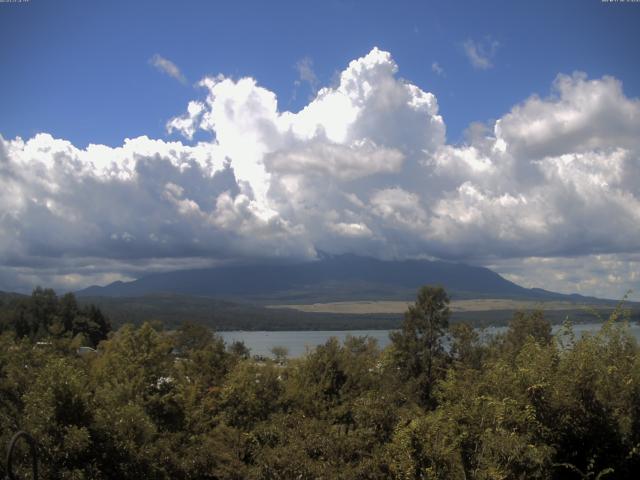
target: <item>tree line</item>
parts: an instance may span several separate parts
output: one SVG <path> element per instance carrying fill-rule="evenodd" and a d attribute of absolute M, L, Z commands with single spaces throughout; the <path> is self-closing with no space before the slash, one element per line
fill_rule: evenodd
<path fill-rule="evenodd" d="M 46 340 L 53 338 L 71 338 L 79 345 L 96 347 L 100 341 L 107 339 L 107 334 L 111 331 L 111 322 L 102 312 L 99 308 L 93 305 L 83 306 L 79 305 L 74 294 L 70 292 L 58 298 L 54 290 L 37 287 L 30 297 L 5 295 L 0 300 L 0 334 L 6 331 L 11 331 L 17 339 L 28 338 L 33 341 Z"/>
<path fill-rule="evenodd" d="M 59 479 L 536 479 L 635 478 L 640 470 L 640 351 L 621 310 L 616 310 L 598 332 L 577 338 L 568 323 L 556 337 L 541 312 L 515 314 L 506 332 L 485 340 L 468 324 L 449 325 L 449 298 L 441 287 L 420 288 L 415 303 L 406 311 L 401 329 L 392 333 L 390 346 L 382 350 L 372 338 L 350 337 L 342 344 L 333 338 L 300 358 L 288 359 L 284 349 L 276 349 L 277 358 L 256 360 L 241 342 L 228 345 L 208 328 L 185 321 L 176 331 L 163 331 L 159 325 L 124 326 L 109 332 L 109 323 L 97 309 L 77 307 L 72 296 L 56 297 L 52 291 L 38 290 L 20 305 L 10 300 L 0 310 L 0 440 L 4 445 L 15 430 L 27 430 L 38 441 L 42 478 Z M 96 345 L 96 353 L 78 355 L 78 345 Z"/>

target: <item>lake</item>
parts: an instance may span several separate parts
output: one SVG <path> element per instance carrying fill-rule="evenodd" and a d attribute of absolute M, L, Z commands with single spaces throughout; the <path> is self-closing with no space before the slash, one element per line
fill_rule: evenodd
<path fill-rule="evenodd" d="M 390 343 L 389 336 L 390 330 L 352 330 L 350 331 L 236 331 L 218 332 L 228 344 L 234 341 L 243 341 L 250 350 L 252 355 L 272 356 L 270 350 L 275 346 L 282 346 L 288 349 L 290 357 L 299 357 L 305 354 L 308 348 L 314 348 L 325 343 L 329 338 L 334 337 L 343 342 L 348 335 L 355 336 L 366 336 L 376 339 L 380 347 L 385 347 Z M 588 332 L 595 332 L 601 327 L 602 323 L 590 323 L 586 324 L 577 324 L 573 326 L 576 337 Z M 484 337 L 504 331 L 507 327 L 487 327 L 481 332 Z M 629 328 L 637 340 L 640 341 L 640 325 L 632 323 Z M 554 334 L 561 326 L 556 324 L 553 328 Z"/>

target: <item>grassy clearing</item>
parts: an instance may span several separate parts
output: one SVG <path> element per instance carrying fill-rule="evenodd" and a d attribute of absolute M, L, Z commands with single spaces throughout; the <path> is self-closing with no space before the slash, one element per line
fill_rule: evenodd
<path fill-rule="evenodd" d="M 398 301 L 347 301 L 340 302 L 305 304 L 290 304 L 270 305 L 266 308 L 287 308 L 303 312 L 314 313 L 357 314 L 390 314 L 403 313 L 412 302 Z M 471 300 L 459 300 L 451 302 L 451 311 L 456 312 L 474 312 L 504 310 L 532 310 L 537 309 L 558 311 L 567 310 L 579 310 L 582 306 L 574 302 L 551 301 L 547 302 L 535 301 L 500 299 L 475 299 Z M 584 308 L 595 309 L 604 308 L 604 306 L 590 305 Z"/>

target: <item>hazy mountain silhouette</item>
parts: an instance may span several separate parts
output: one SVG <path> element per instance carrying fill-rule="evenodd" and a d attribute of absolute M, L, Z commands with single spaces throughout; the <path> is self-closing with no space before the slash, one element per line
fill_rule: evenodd
<path fill-rule="evenodd" d="M 159 293 L 167 293 L 220 298 L 240 298 L 259 302 L 286 301 L 333 301 L 363 299 L 412 299 L 420 285 L 437 284 L 444 286 L 453 298 L 520 298 L 524 299 L 590 301 L 590 298 L 577 295 L 564 295 L 540 289 L 527 289 L 509 281 L 487 268 L 457 263 L 423 260 L 386 261 L 353 255 L 323 256 L 318 261 L 293 264 L 274 264 L 231 266 L 203 269 L 184 270 L 147 275 L 130 282 L 115 282 L 103 287 L 93 286 L 76 293 L 81 296 L 130 297 Z"/>

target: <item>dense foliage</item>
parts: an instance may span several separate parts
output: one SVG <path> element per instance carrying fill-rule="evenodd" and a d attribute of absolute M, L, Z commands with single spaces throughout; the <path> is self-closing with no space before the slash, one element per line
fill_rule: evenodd
<path fill-rule="evenodd" d="M 636 478 L 640 467 L 640 350 L 620 312 L 615 312 L 596 334 L 575 338 L 569 325 L 555 338 L 541 313 L 516 314 L 506 332 L 487 341 L 466 323 L 449 326 L 448 296 L 441 288 L 423 287 L 388 348 L 382 350 L 369 338 L 349 338 L 343 345 L 333 339 L 298 359 L 287 359 L 285 349 L 275 349 L 276 360 L 252 360 L 241 343 L 229 346 L 204 326 L 186 323 L 177 331 L 165 332 L 153 325 L 124 326 L 99 343 L 96 353 L 78 355 L 79 335 L 88 344 L 100 339 L 91 332 L 109 327 L 94 311 L 70 308 L 73 299 L 39 291 L 19 309 L 2 310 L 0 344 L 0 441 L 4 445 L 17 428 L 30 431 L 39 443 L 43 478 L 58 479 L 526 479 Z"/>
<path fill-rule="evenodd" d="M 33 291 L 31 297 L 4 295 L 0 299 L 0 333 L 11 330 L 18 339 L 27 338 L 33 341 L 46 340 L 53 338 L 71 338 L 78 345 L 95 347 L 100 341 L 104 340 L 111 329 L 110 321 L 105 317 L 100 309 L 93 305 L 80 306 L 72 292 L 58 297 L 52 289 L 43 289 L 39 287 Z"/>

